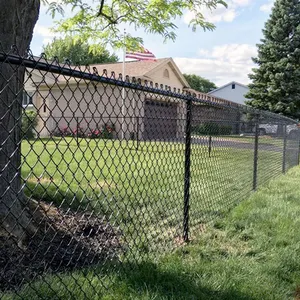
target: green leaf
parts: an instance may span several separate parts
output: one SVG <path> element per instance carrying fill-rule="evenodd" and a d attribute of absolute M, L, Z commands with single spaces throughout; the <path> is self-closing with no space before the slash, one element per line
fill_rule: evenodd
<path fill-rule="evenodd" d="M 190 26 L 194 32 L 198 28 L 205 30 L 213 30 L 215 25 L 206 21 L 202 13 L 204 7 L 208 8 L 212 10 L 221 5 L 226 6 L 225 2 L 221 0 L 180 0 L 114 0 L 110 1 L 106 0 L 91 1 L 75 0 L 61 0 L 59 4 L 55 2 L 50 3 L 48 11 L 54 16 L 58 13 L 63 14 L 63 7 L 69 6 L 72 10 L 72 16 L 62 19 L 56 23 L 55 30 L 65 35 L 80 36 L 85 40 L 94 43 L 99 43 L 103 46 L 111 45 L 116 48 L 124 47 L 123 37 L 123 33 L 120 29 L 122 24 L 126 26 L 130 25 L 137 29 L 144 29 L 145 32 L 159 35 L 163 37 L 165 41 L 175 41 L 177 28 L 175 20 L 180 19 L 186 11 L 190 11 L 194 13 L 194 18 L 190 21 Z M 126 47 L 132 50 L 144 42 L 139 36 L 130 36 L 125 39 Z"/>

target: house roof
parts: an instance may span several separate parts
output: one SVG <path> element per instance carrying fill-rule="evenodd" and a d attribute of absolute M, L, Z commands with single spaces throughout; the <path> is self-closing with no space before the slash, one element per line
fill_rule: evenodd
<path fill-rule="evenodd" d="M 125 62 L 125 74 L 132 78 L 133 77 L 139 78 L 143 79 L 154 80 L 153 76 L 158 69 L 164 65 L 168 64 L 181 82 L 183 86 L 188 87 L 190 86 L 175 63 L 172 58 L 162 58 L 155 61 L 129 61 Z M 104 75 L 104 69 L 108 77 L 112 76 L 112 72 L 114 72 L 116 78 L 118 78 L 120 73 L 121 75 L 123 71 L 123 65 L 122 61 L 117 63 L 99 64 L 90 66 L 91 69 L 95 67 L 97 68 L 99 75 Z"/>
<path fill-rule="evenodd" d="M 209 92 L 207 93 L 210 94 L 211 94 L 228 86 L 234 84 L 241 86 L 248 89 L 248 86 L 245 85 L 235 81 L 231 81 L 233 82 L 230 82 L 224 85 Z"/>
<path fill-rule="evenodd" d="M 162 59 L 158 59 L 155 61 L 129 61 L 125 62 L 125 73 L 131 77 L 144 77 L 147 73 L 161 65 L 165 63 L 169 60 L 168 58 L 164 58 Z M 114 72 L 117 78 L 119 74 L 122 74 L 123 67 L 123 63 L 121 62 L 117 62 L 119 63 L 115 63 L 99 64 L 89 66 L 92 68 L 96 67 L 99 73 L 99 75 L 103 75 L 105 70 L 107 71 L 107 75 L 110 76 L 112 72 Z"/>
<path fill-rule="evenodd" d="M 179 69 L 175 63 L 172 58 L 162 58 L 155 61 L 129 61 L 125 62 L 125 74 L 131 78 L 135 77 L 151 81 L 155 81 L 155 72 L 164 65 L 168 64 L 176 75 L 179 80 L 184 87 L 189 87 L 188 83 Z M 94 72 L 94 68 L 96 68 L 100 76 L 111 77 L 119 78 L 123 71 L 123 62 L 116 62 L 118 63 L 95 64 L 96 65 L 73 67 L 78 70 L 90 72 Z M 55 77 L 55 81 L 63 83 L 64 82 L 72 80 L 69 76 L 59 75 L 58 76 L 53 74 L 53 77 Z M 40 76 L 42 73 L 40 71 Z"/>
<path fill-rule="evenodd" d="M 155 81 L 155 72 L 164 65 L 168 64 L 176 75 L 179 80 L 184 87 L 189 87 L 188 83 L 176 65 L 172 58 L 162 58 L 155 61 L 129 61 L 125 62 L 125 75 L 131 78 L 135 77 L 152 81 Z M 93 72 L 93 69 L 96 68 L 100 76 L 115 77 L 117 80 L 123 72 L 123 62 L 118 62 L 116 63 L 98 64 L 89 66 L 90 72 Z M 57 79 L 62 82 L 66 81 L 66 76 L 59 76 Z M 88 67 L 84 66 L 76 67 L 83 71 Z"/>
<path fill-rule="evenodd" d="M 202 93 L 191 88 L 183 75 L 175 63 L 172 58 L 162 58 L 155 61 L 129 61 L 125 62 L 125 74 L 132 78 L 134 77 L 146 80 L 154 81 L 156 71 L 165 65 L 169 66 L 177 76 L 183 86 L 183 91 L 187 91 L 197 98 L 203 100 L 230 106 L 240 106 L 237 103 L 218 97 L 211 95 L 210 94 L 229 85 L 234 83 L 247 88 L 249 87 L 234 81 L 233 81 L 223 86 L 208 93 Z M 74 69 L 89 72 L 94 72 L 93 68 L 96 68 L 100 76 L 114 77 L 114 78 L 118 79 L 123 70 L 123 65 L 122 61 L 117 63 L 111 63 L 91 65 L 89 67 L 85 66 L 74 67 Z M 58 82 L 63 83 L 67 81 L 69 83 L 78 81 L 69 76 L 59 75 L 42 71 L 38 71 L 35 75 L 43 78 L 43 81 L 38 84 L 44 84 L 47 82 L 46 86 L 49 87 L 49 85 L 54 84 Z"/>
<path fill-rule="evenodd" d="M 195 97 L 201 100 L 205 100 L 211 102 L 235 107 L 239 106 L 239 104 L 235 102 L 225 99 L 204 93 L 200 92 L 190 88 L 188 88 L 184 89 L 189 92 Z"/>

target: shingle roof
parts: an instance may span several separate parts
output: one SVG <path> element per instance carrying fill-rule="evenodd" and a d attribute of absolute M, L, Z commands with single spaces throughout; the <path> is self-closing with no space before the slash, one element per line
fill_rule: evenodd
<path fill-rule="evenodd" d="M 125 62 L 125 75 L 128 75 L 131 79 L 132 77 L 141 78 L 145 78 L 147 73 L 153 70 L 157 67 L 167 62 L 171 58 L 162 58 L 155 61 L 129 61 Z M 98 64 L 87 66 L 72 67 L 72 68 L 86 72 L 94 72 L 93 68 L 96 68 L 100 76 L 112 77 L 112 72 L 114 72 L 115 79 L 119 79 L 119 74 L 122 74 L 123 70 L 123 62 L 119 62 L 115 63 Z M 74 79 L 70 77 L 62 75 L 57 75 L 59 76 L 55 76 L 58 82 L 65 82 L 66 80 L 70 81 L 74 81 Z M 106 74 L 104 74 L 104 70 L 106 70 Z"/>
<path fill-rule="evenodd" d="M 225 99 L 218 97 L 213 97 L 215 96 L 208 94 L 210 93 L 203 93 L 190 88 L 184 89 L 189 92 L 195 97 L 201 100 L 204 100 L 216 103 L 223 104 L 230 106 L 239 106 L 239 104 L 235 102 Z"/>
<path fill-rule="evenodd" d="M 180 71 L 171 58 L 162 58 L 155 61 L 131 61 L 125 62 L 125 75 L 127 75 L 131 78 L 134 77 L 144 79 L 151 81 L 156 79 L 151 77 L 151 72 L 160 66 L 170 61 L 173 65 L 174 71 L 178 73 L 184 86 L 188 87 L 189 86 L 185 79 L 182 75 Z M 115 79 L 119 79 L 119 74 L 122 74 L 123 70 L 123 65 L 122 61 L 117 63 L 95 64 L 96 65 L 74 67 L 75 70 L 80 70 L 84 72 L 89 72 L 94 73 L 94 68 L 96 68 L 99 76 L 112 77 L 112 72 L 114 72 Z M 78 81 L 74 80 L 76 79 L 69 76 L 61 75 L 49 74 L 47 73 L 47 81 L 49 80 L 54 82 L 63 83 L 67 81 L 70 83 Z M 46 75 L 43 71 L 39 71 L 40 75 Z M 105 69 L 106 73 L 103 73 Z"/>
<path fill-rule="evenodd" d="M 166 62 L 170 58 L 164 58 L 162 59 L 158 59 L 155 61 L 131 61 L 125 62 L 125 74 L 130 76 L 131 77 L 142 77 L 149 72 L 160 65 Z M 100 76 L 101 75 L 103 74 L 103 70 L 107 70 L 107 76 L 110 77 L 111 73 L 114 72 L 116 77 L 119 77 L 119 74 L 122 74 L 123 66 L 123 62 L 118 62 L 120 63 L 113 63 L 103 64 L 91 65 L 90 68 L 96 67 Z"/>

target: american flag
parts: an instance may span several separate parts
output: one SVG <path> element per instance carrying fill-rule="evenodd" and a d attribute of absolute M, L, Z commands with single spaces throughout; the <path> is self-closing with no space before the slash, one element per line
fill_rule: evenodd
<path fill-rule="evenodd" d="M 148 50 L 142 47 L 140 51 L 136 52 L 126 52 L 126 58 L 131 58 L 139 60 L 147 60 L 156 61 L 156 58 L 154 54 Z"/>

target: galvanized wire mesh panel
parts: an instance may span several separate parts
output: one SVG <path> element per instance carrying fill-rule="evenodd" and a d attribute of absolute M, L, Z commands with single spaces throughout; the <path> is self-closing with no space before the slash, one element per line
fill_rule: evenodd
<path fill-rule="evenodd" d="M 38 297 L 71 298 L 93 299 L 101 296 L 104 290 L 114 284 L 114 274 L 124 271 L 128 265 L 133 267 L 148 259 L 154 260 L 162 254 L 201 232 L 207 222 L 223 214 L 232 206 L 245 198 L 260 185 L 299 163 L 299 136 L 296 124 L 293 120 L 219 99 L 176 90 L 144 80 L 126 77 L 95 68 L 72 67 L 48 61 L 44 58 L 22 57 L 15 53 L 0 52 L 0 211 L 1 233 L 0 286 L 3 299 Z"/>

